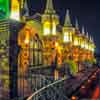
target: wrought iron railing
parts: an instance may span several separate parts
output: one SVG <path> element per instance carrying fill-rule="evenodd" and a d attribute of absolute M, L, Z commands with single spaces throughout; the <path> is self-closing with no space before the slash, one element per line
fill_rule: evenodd
<path fill-rule="evenodd" d="M 89 77 L 91 77 L 92 73 L 94 73 L 96 69 L 92 70 L 93 69 L 86 71 L 85 70 L 82 75 L 82 72 L 81 72 L 78 77 L 80 76 L 81 77 L 81 81 L 80 79 L 76 80 L 78 79 L 71 79 L 63 78 L 53 82 L 54 83 L 51 83 L 47 85 L 45 84 L 42 88 L 38 89 L 35 93 L 34 91 L 33 94 L 28 97 L 27 100 L 69 100 L 72 95 L 76 90 L 77 92 L 78 87 L 79 89 L 81 85 L 84 84 Z M 74 86 L 73 84 L 74 82 Z"/>
<path fill-rule="evenodd" d="M 23 77 L 17 78 L 22 81 L 19 82 L 19 86 L 18 97 L 24 98 L 22 99 L 26 98 L 33 93 L 34 93 L 43 87 L 47 86 L 49 84 L 53 84 L 51 83 L 55 82 L 54 77 L 52 76 L 47 76 L 40 74 L 33 74 Z"/>
<path fill-rule="evenodd" d="M 28 98 L 26 99 L 29 100 L 68 100 L 68 97 L 66 95 L 64 89 L 65 91 L 64 86 L 64 81 L 67 79 L 65 78 L 58 80 L 54 82 L 43 87 L 35 92 Z"/>

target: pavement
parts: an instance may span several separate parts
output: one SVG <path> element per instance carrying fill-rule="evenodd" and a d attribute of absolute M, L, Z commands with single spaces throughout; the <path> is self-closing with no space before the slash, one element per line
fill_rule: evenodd
<path fill-rule="evenodd" d="M 100 100 L 100 69 L 97 74 L 97 83 L 93 92 L 92 91 L 91 99 L 94 100 Z"/>
<path fill-rule="evenodd" d="M 69 98 L 71 98 L 72 95 L 77 93 L 78 89 L 83 85 L 81 84 L 85 84 L 83 83 L 89 79 L 89 77 L 98 69 L 88 69 L 88 70 L 81 72 L 79 72 L 75 78 L 72 78 L 65 81 L 65 85 L 64 88 L 65 86 L 66 96 Z"/>
<path fill-rule="evenodd" d="M 97 68 L 93 68 L 93 69 L 87 69 L 87 70 L 78 73 L 74 78 L 70 78 L 70 79 L 68 79 L 64 82 L 64 89 L 65 89 L 65 93 L 67 97 L 70 98 L 77 90 L 82 84 L 89 79 L 89 77 L 97 70 Z M 2 86 L 0 87 L 0 100 L 7 100 L 7 94 L 6 93 L 8 92 L 3 89 Z M 98 93 L 98 88 L 96 89 L 97 92 L 96 92 L 96 95 Z M 3 99 L 2 99 L 2 95 L 3 95 Z M 4 95 L 6 96 L 4 97 Z M 95 94 L 95 91 L 94 94 Z M 6 98 L 6 99 L 5 99 Z M 9 99 L 8 100 L 9 100 Z"/>

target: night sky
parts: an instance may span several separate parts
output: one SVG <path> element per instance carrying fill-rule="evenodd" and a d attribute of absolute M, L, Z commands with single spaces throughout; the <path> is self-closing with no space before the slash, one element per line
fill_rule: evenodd
<path fill-rule="evenodd" d="M 95 41 L 97 48 L 96 50 L 99 54 L 100 52 L 100 44 L 99 46 L 100 40 L 100 26 L 99 28 L 100 24 L 100 0 L 53 0 L 54 4 L 54 8 L 55 8 L 57 13 L 60 17 L 61 25 L 63 25 L 64 21 L 64 20 L 66 9 L 69 9 L 70 11 L 70 13 L 73 25 L 74 25 L 75 21 L 75 18 L 78 18 L 80 27 L 80 29 L 81 31 L 81 27 L 84 25 L 86 29 L 86 31 L 88 31 L 90 36 L 91 34 L 94 38 L 94 42 Z M 29 6 L 30 10 L 30 14 L 32 15 L 37 12 L 42 13 L 43 13 L 45 7 L 46 1 L 47 0 L 28 0 L 28 4 L 31 6 Z"/>

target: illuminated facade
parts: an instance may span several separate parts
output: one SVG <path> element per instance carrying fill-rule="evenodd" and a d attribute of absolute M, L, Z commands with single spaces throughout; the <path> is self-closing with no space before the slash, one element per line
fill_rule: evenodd
<path fill-rule="evenodd" d="M 20 87 L 21 89 L 22 87 L 26 89 L 24 95 L 28 96 L 26 87 L 29 86 L 28 82 L 24 79 L 26 86 L 25 88 L 23 85 L 19 87 L 19 85 L 24 80 L 17 80 L 17 77 L 25 77 L 28 73 L 29 75 L 29 69 L 36 68 L 38 68 L 37 67 L 42 69 L 43 66 L 52 68 L 53 70 L 52 64 L 55 64 L 55 67 L 52 73 L 53 76 L 54 74 L 55 79 L 58 79 L 60 75 L 60 69 L 62 68 L 62 64 L 67 62 L 71 60 L 77 64 L 77 68 L 74 68 L 75 74 L 80 70 L 85 69 L 82 65 L 82 62 L 88 61 L 92 61 L 94 60 L 95 44 L 93 38 L 89 37 L 87 33 L 87 35 L 84 34 L 86 34 L 83 27 L 82 31 L 81 33 L 78 26 L 78 22 L 76 19 L 76 23 L 75 28 L 71 23 L 71 18 L 70 20 L 69 10 L 67 10 L 65 18 L 65 21 L 63 26 L 60 25 L 59 17 L 53 7 L 53 3 L 52 0 L 47 0 L 46 8 L 43 14 L 36 14 L 32 16 L 29 16 L 28 5 L 27 7 L 27 2 L 23 0 L 12 0 L 11 4 L 9 3 L 10 1 L 9 0 L 5 0 L 7 2 L 4 2 L 4 0 L 1 0 L 0 5 L 4 4 L 5 5 L 4 9 L 1 5 L 0 12 L 0 14 L 2 10 L 2 17 L 0 17 L 0 19 L 4 19 L 0 21 L 0 43 L 1 47 L 0 52 L 0 61 L 1 61 L 0 65 L 3 71 L 7 73 L 4 77 L 10 78 L 11 80 L 12 86 L 10 86 L 13 89 L 11 93 L 15 96 L 14 91 L 20 91 Z M 4 84 L 4 88 L 9 88 L 9 82 L 10 81 L 5 81 Z M 9 5 L 11 5 L 11 11 L 9 9 Z M 27 11 L 24 13 L 23 9 Z M 69 69 L 73 70 L 73 67 Z M 4 11 L 6 11 L 5 15 Z M 17 88 L 17 84 L 18 82 L 18 86 Z M 15 72 L 15 74 L 12 73 Z M 13 84 L 16 83 L 16 85 Z M 12 23 L 9 22 L 11 21 Z M 15 21 L 14 23 L 12 22 Z M 81 66 L 83 67 L 78 67 Z"/>
<path fill-rule="evenodd" d="M 20 43 L 23 43 L 23 47 L 26 43 L 27 44 L 27 48 L 30 42 L 31 38 L 30 40 L 31 35 L 29 34 L 37 34 L 41 41 L 42 45 L 42 55 L 43 57 L 42 64 L 46 66 L 51 66 L 52 64 L 55 60 L 56 59 L 57 65 L 56 67 L 61 67 L 62 64 L 68 60 L 72 60 L 77 64 L 82 63 L 80 62 L 85 62 L 85 61 L 94 59 L 94 55 L 93 57 L 95 46 L 92 40 L 89 39 L 89 36 L 86 36 L 83 28 L 82 33 L 80 31 L 78 26 L 78 22 L 76 19 L 76 23 L 75 27 L 72 26 L 70 17 L 69 12 L 69 10 L 67 10 L 65 18 L 65 22 L 63 27 L 60 27 L 62 31 L 60 33 L 57 28 L 59 23 L 59 17 L 56 13 L 56 12 L 53 7 L 53 3 L 52 0 L 47 0 L 46 8 L 44 14 L 42 14 L 40 18 L 41 20 L 40 22 L 38 19 L 38 24 L 35 25 L 33 22 L 34 27 L 33 29 L 32 23 L 29 22 L 31 21 L 30 17 L 27 22 L 26 20 L 26 26 L 28 26 L 27 23 L 29 23 L 30 23 L 29 30 L 29 31 L 36 30 L 31 33 L 31 32 L 28 33 L 29 35 L 26 34 L 24 30 L 23 31 L 22 33 L 24 33 L 26 38 L 27 39 L 23 42 Z M 26 64 L 27 68 L 30 64 L 30 62 L 29 58 L 27 58 L 26 63 L 24 62 L 25 61 L 21 62 Z M 40 58 L 36 57 L 38 56 L 36 53 L 37 56 L 34 55 L 33 59 L 34 57 L 38 59 L 34 61 L 37 62 L 39 61 L 36 61 Z M 35 18 L 32 18 L 34 23 L 34 21 L 37 22 Z M 29 55 L 30 51 L 27 49 L 28 51 L 28 57 Z M 39 64 L 35 64 L 35 66 L 39 66 Z M 75 72 L 78 72 L 78 68 L 76 68 L 77 71 Z M 26 66 L 22 64 L 24 68 Z M 20 34 L 19 32 L 19 38 L 20 36 L 21 32 Z M 20 51 L 23 53 L 25 52 Z M 40 27 L 40 28 L 38 27 L 39 25 Z M 38 31 L 39 29 L 40 31 L 40 32 Z M 23 59 L 25 60 L 26 59 L 22 58 Z M 22 38 L 24 37 L 23 35 Z M 18 40 L 19 42 L 19 39 Z M 57 60 L 56 58 L 57 57 Z"/>
<path fill-rule="evenodd" d="M 13 19 L 20 20 L 20 15 L 19 11 L 20 13 L 20 8 L 19 1 L 17 0 L 13 0 L 10 2 L 12 2 L 11 6 L 11 10 L 12 10 L 10 18 Z"/>
<path fill-rule="evenodd" d="M 52 52 L 55 52 L 56 53 L 55 47 L 57 39 L 58 39 L 56 28 L 59 23 L 59 18 L 54 9 L 53 6 L 52 0 L 47 0 L 46 8 L 44 14 L 43 13 L 42 18 L 43 32 L 43 37 L 44 47 L 42 48 L 48 52 L 44 52 L 44 64 L 50 65 L 52 61 L 51 56 L 52 56 Z"/>
<path fill-rule="evenodd" d="M 17 42 L 16 43 L 17 39 L 17 36 L 18 32 L 21 28 L 21 23 L 14 20 L 16 19 L 12 18 L 11 20 L 11 14 L 12 16 L 13 9 L 10 9 L 10 6 L 13 7 L 14 3 L 9 0 L 0 0 L 0 68 L 1 66 L 0 71 L 0 77 L 2 85 L 3 90 L 1 90 L 6 92 L 4 93 L 6 93 L 8 97 L 7 97 L 9 100 L 10 96 L 12 98 L 16 96 L 17 94 L 17 67 L 17 63 L 18 47 L 19 49 Z"/>
<path fill-rule="evenodd" d="M 72 53 L 73 39 L 73 35 L 75 34 L 75 30 L 71 23 L 70 15 L 69 14 L 69 10 L 67 10 L 65 18 L 65 22 L 62 30 L 63 36 L 63 43 L 62 41 L 63 45 L 63 50 L 64 48 L 63 56 L 66 56 L 62 59 L 66 60 L 70 60 L 68 59 L 72 58 Z"/>
<path fill-rule="evenodd" d="M 9 21 L 5 20 L 1 21 L 0 22 L 0 78 L 1 82 L 3 82 L 2 86 L 1 86 L 3 89 L 8 91 L 7 93 L 9 93 L 9 78 L 10 78 L 9 75 L 9 69 L 10 71 L 9 64 L 9 48 L 10 48 L 8 44 L 9 44 L 9 39 L 8 41 L 9 37 L 9 31 L 10 33 L 9 26 Z M 4 75 L 1 74 L 4 73 Z"/>

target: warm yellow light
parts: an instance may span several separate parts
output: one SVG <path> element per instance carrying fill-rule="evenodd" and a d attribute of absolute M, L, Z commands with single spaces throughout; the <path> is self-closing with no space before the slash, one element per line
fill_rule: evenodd
<path fill-rule="evenodd" d="M 78 46 L 78 40 L 74 40 L 74 45 L 77 46 Z"/>
<path fill-rule="evenodd" d="M 72 96 L 71 100 L 77 100 L 77 97 L 76 96 Z"/>
<path fill-rule="evenodd" d="M 11 0 L 11 14 L 10 18 L 16 20 L 20 20 L 20 8 L 19 1 L 17 0 Z"/>
<path fill-rule="evenodd" d="M 89 45 L 88 41 L 85 40 L 85 45 L 84 46 L 86 50 L 89 50 Z"/>
<path fill-rule="evenodd" d="M 95 48 L 93 44 L 91 44 L 91 51 L 94 52 L 95 50 Z"/>
<path fill-rule="evenodd" d="M 88 49 L 88 44 L 85 44 L 85 49 Z"/>
<path fill-rule="evenodd" d="M 58 43 L 56 41 L 55 46 L 58 47 Z"/>
<path fill-rule="evenodd" d="M 20 18 L 19 15 L 20 17 L 19 13 L 15 12 L 13 12 L 10 17 L 11 19 L 18 20 L 19 22 Z"/>
<path fill-rule="evenodd" d="M 44 35 L 49 35 L 50 34 L 50 30 L 47 28 L 45 28 L 44 31 Z"/>
<path fill-rule="evenodd" d="M 81 44 L 81 48 L 82 48 L 86 47 L 84 46 L 84 42 L 82 40 Z"/>
<path fill-rule="evenodd" d="M 78 37 L 74 37 L 74 45 L 77 46 L 79 45 L 79 42 Z"/>
<path fill-rule="evenodd" d="M 54 35 L 56 35 L 56 26 L 55 22 L 53 22 L 52 33 Z"/>
<path fill-rule="evenodd" d="M 70 41 L 70 37 L 68 32 L 66 32 L 64 33 L 64 37 L 63 41 L 65 42 L 69 42 Z"/>
<path fill-rule="evenodd" d="M 27 39 L 25 39 L 25 44 L 28 44 L 29 42 L 29 40 Z"/>
<path fill-rule="evenodd" d="M 25 40 L 25 44 L 29 44 L 29 30 L 27 30 L 25 31 L 26 35 Z"/>
<path fill-rule="evenodd" d="M 80 44 L 81 48 L 85 49 L 85 40 L 82 36 L 81 39 Z"/>
<path fill-rule="evenodd" d="M 69 35 L 70 33 L 69 39 L 70 37 L 69 41 L 72 42 L 72 34 L 74 33 L 70 32 Z"/>
<path fill-rule="evenodd" d="M 89 48 L 88 48 L 91 52 L 92 50 L 92 46 L 90 42 L 89 44 Z"/>
<path fill-rule="evenodd" d="M 43 27 L 44 33 L 44 35 L 50 35 L 50 22 L 45 22 L 44 25 L 44 29 Z"/>

